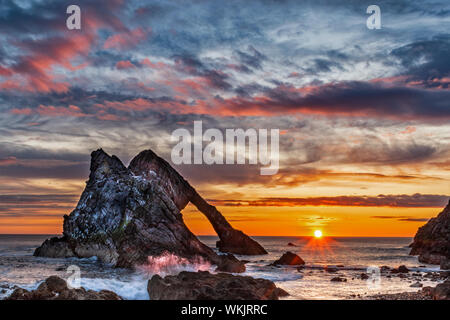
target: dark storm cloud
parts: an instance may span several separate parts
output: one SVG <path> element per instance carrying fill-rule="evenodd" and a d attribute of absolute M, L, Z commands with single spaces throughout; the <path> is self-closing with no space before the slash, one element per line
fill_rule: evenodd
<path fill-rule="evenodd" d="M 329 115 L 391 117 L 407 119 L 412 118 L 450 118 L 450 108 L 448 102 L 450 98 L 450 92 L 445 90 L 439 91 L 405 87 L 390 87 L 365 82 L 353 81 L 320 86 L 304 94 L 292 88 L 283 86 L 268 90 L 265 95 L 270 98 L 262 101 L 255 101 L 248 99 L 230 101 L 229 105 L 222 104 L 223 108 L 229 108 L 237 112 L 245 112 L 251 110 L 276 114 L 281 114 L 285 112 L 302 112 Z"/>
<path fill-rule="evenodd" d="M 405 74 L 410 76 L 415 80 L 423 80 L 427 86 L 433 87 L 441 85 L 440 81 L 432 82 L 433 79 L 439 80 L 441 78 L 450 76 L 450 35 L 440 35 L 428 40 L 417 41 L 396 49 L 392 51 L 392 54 L 400 60 L 402 64 L 407 70 Z M 445 83 L 443 87 L 448 88 L 449 83 Z"/>

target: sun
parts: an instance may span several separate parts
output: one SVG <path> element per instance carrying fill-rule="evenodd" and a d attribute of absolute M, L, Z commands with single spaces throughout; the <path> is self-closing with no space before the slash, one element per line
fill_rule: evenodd
<path fill-rule="evenodd" d="M 314 237 L 317 238 L 321 238 L 322 236 L 323 235 L 321 230 L 315 230 L 314 233 Z"/>

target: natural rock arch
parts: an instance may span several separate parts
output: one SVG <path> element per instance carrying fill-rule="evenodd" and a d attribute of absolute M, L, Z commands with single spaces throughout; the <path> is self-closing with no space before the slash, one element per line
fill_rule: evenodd
<path fill-rule="evenodd" d="M 86 257 L 97 256 L 103 261 L 122 267 L 129 267 L 146 262 L 147 257 L 169 252 L 186 258 L 201 257 L 217 265 L 223 271 L 241 272 L 246 269 L 237 259 L 230 255 L 226 256 L 217 255 L 213 250 L 199 241 L 183 222 L 181 211 L 190 201 L 208 218 L 220 239 L 217 243 L 219 250 L 223 252 L 254 255 L 267 253 L 262 246 L 242 232 L 234 229 L 214 206 L 209 205 L 185 179 L 165 161 L 150 150 L 142 152 L 132 160 L 128 168 L 116 157 L 108 155 L 100 149 L 92 153 L 89 179 L 75 210 L 68 216 L 64 216 L 63 237 L 47 240 L 35 252 L 35 256 L 58 257 Z"/>

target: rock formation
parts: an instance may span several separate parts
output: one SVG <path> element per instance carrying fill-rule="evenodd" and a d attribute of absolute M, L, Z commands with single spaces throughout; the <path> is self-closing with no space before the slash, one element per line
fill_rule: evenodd
<path fill-rule="evenodd" d="M 6 300 L 121 300 L 123 299 L 113 292 L 106 290 L 102 290 L 98 292 L 90 290 L 85 290 L 84 288 L 74 289 L 69 289 L 67 285 L 66 281 L 56 276 L 51 276 L 44 281 L 36 290 L 30 291 L 20 288 L 16 289 Z"/>
<path fill-rule="evenodd" d="M 411 249 L 410 255 L 418 255 L 420 262 L 440 265 L 441 269 L 450 269 L 450 201 L 445 209 L 436 217 L 429 220 L 424 226 L 420 227 L 415 236 L 412 244 L 410 245 Z"/>
<path fill-rule="evenodd" d="M 162 278 L 158 275 L 153 276 L 148 283 L 148 292 L 151 300 L 276 300 L 280 297 L 289 295 L 282 289 L 276 287 L 272 281 L 264 279 L 255 279 L 251 277 L 236 276 L 224 273 L 214 274 L 207 272 L 181 272 L 179 275 Z"/>
<path fill-rule="evenodd" d="M 302 258 L 295 254 L 291 252 L 286 252 L 280 257 L 281 258 L 270 264 L 275 266 L 278 265 L 303 265 L 306 263 L 305 262 Z"/>
<path fill-rule="evenodd" d="M 149 150 L 142 152 L 132 160 L 127 169 L 116 156 L 109 156 L 101 149 L 92 153 L 89 179 L 76 208 L 69 216 L 64 216 L 63 237 L 46 240 L 35 252 L 35 256 L 54 257 L 87 257 L 96 256 L 104 262 L 121 267 L 130 267 L 146 263 L 148 256 L 157 256 L 167 252 L 186 258 L 202 258 L 218 266 L 218 270 L 230 272 L 243 272 L 246 266 L 231 255 L 218 255 L 210 248 L 199 241 L 184 224 L 181 211 L 190 201 L 208 217 L 219 236 L 218 248 L 222 251 L 243 254 L 262 254 L 266 252 L 259 244 L 240 231 L 233 229 L 216 208 L 210 205 L 196 192 L 194 188 L 165 161 Z"/>

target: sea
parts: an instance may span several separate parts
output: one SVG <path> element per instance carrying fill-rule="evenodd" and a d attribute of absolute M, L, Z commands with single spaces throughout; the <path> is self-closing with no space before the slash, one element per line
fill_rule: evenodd
<path fill-rule="evenodd" d="M 420 283 L 424 286 L 435 286 L 436 282 L 425 276 L 429 273 L 439 271 L 439 266 L 418 263 L 417 257 L 409 256 L 409 246 L 413 238 L 360 237 L 330 237 L 318 239 L 307 237 L 252 237 L 268 251 L 269 255 L 253 256 L 236 256 L 242 260 L 247 260 L 245 275 L 272 280 L 279 287 L 287 291 L 290 295 L 283 299 L 309 299 L 313 300 L 360 299 L 378 294 L 395 293 L 410 291 L 418 291 L 417 287 L 410 286 L 418 280 L 393 276 L 387 276 L 379 271 L 382 266 L 395 267 L 405 265 L 417 276 L 421 279 Z M 40 283 L 52 274 L 68 280 L 75 286 L 80 285 L 85 288 L 98 291 L 104 289 L 113 291 L 124 298 L 132 300 L 148 300 L 147 280 L 157 273 L 162 276 L 179 273 L 184 270 L 190 271 L 207 270 L 214 273 L 214 267 L 200 259 L 189 261 L 169 254 L 149 258 L 149 263 L 132 270 L 117 268 L 101 263 L 96 257 L 81 259 L 76 258 L 60 259 L 34 257 L 33 252 L 44 240 L 55 235 L 0 235 L 0 299 L 7 297 L 17 286 L 30 290 L 37 288 Z M 288 266 L 273 266 L 269 265 L 288 251 L 298 254 L 306 263 L 303 268 Z M 198 236 L 200 240 L 215 250 L 215 243 L 219 238 L 212 236 Z M 330 281 L 336 276 L 347 280 L 344 282 Z M 360 275 L 369 273 L 369 279 L 364 279 Z"/>

